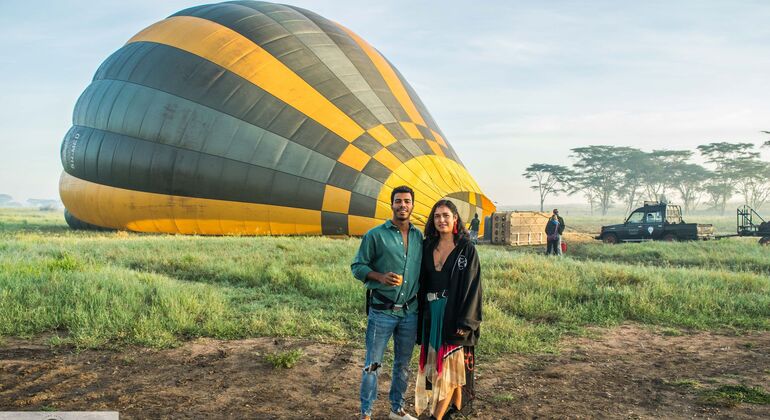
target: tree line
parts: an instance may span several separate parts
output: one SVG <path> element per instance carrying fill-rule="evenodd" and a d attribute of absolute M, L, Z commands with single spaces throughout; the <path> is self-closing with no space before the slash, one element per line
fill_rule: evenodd
<path fill-rule="evenodd" d="M 27 203 L 31 206 L 37 207 L 41 210 L 54 210 L 58 208 L 60 204 L 60 201 L 51 199 L 27 199 Z M 0 208 L 7 207 L 22 207 L 22 204 L 14 200 L 12 196 L 8 194 L 0 194 Z"/>
<path fill-rule="evenodd" d="M 648 152 L 632 147 L 596 145 L 571 149 L 570 157 L 573 161 L 570 167 L 537 162 L 526 168 L 523 176 L 532 182 L 531 188 L 539 192 L 541 212 L 547 197 L 564 193 L 570 195 L 579 194 L 585 197 L 591 208 L 591 214 L 598 210 L 604 216 L 613 205 L 620 204 L 628 213 L 645 200 L 657 201 L 668 198 L 677 199 L 686 215 L 703 205 L 725 214 L 727 202 L 737 195 L 743 198 L 745 204 L 759 210 L 770 198 L 770 163 L 760 159 L 760 153 L 753 143 L 716 142 L 697 146 L 697 152 L 705 165 L 693 162 L 695 151 L 685 150 L 655 150 Z M 769 140 L 759 147 L 770 147 Z"/>

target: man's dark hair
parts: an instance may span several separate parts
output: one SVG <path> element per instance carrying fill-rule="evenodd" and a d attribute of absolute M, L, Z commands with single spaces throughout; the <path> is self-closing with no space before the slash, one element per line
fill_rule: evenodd
<path fill-rule="evenodd" d="M 406 186 L 399 186 L 395 188 L 394 188 L 391 193 L 391 203 L 392 205 L 396 194 L 401 193 L 408 193 L 410 194 L 412 198 L 412 202 L 414 202 L 414 192 L 410 187 Z"/>

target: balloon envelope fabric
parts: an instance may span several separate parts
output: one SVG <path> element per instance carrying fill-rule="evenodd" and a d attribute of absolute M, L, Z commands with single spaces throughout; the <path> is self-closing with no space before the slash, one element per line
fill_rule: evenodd
<path fill-rule="evenodd" d="M 347 28 L 302 8 L 264 2 L 240 1 L 194 7 L 179 12 L 139 32 L 102 64 L 74 107 L 73 124 L 61 144 L 63 170 L 59 191 L 73 225 L 151 232 L 222 235 L 360 235 L 391 217 L 390 193 L 395 186 L 408 185 L 415 190 L 414 224 L 423 226 L 434 202 L 445 197 L 455 201 L 466 222 L 477 212 L 480 218 L 494 211 L 494 205 L 481 191 L 410 85 L 379 52 Z"/>

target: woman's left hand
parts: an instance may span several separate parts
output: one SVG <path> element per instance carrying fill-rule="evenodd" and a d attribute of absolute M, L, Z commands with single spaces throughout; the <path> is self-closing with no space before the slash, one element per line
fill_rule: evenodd
<path fill-rule="evenodd" d="M 467 335 L 469 331 L 467 330 L 461 329 L 457 329 L 455 334 L 463 337 Z"/>

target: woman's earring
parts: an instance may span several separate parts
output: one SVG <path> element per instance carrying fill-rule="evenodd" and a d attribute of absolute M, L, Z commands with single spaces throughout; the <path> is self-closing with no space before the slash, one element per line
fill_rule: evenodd
<path fill-rule="evenodd" d="M 458 232 L 458 230 L 457 221 L 455 221 L 453 229 L 453 234 L 457 234 Z"/>

